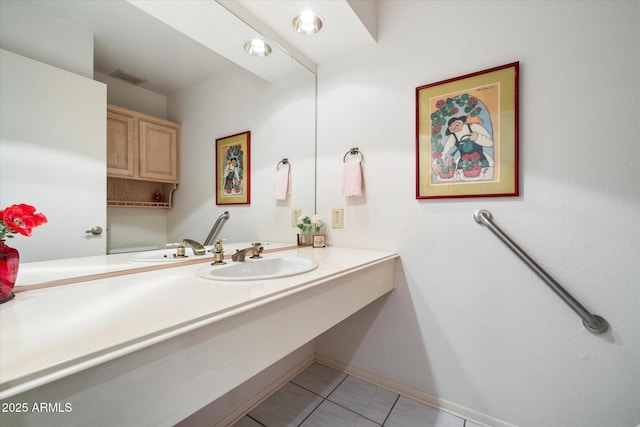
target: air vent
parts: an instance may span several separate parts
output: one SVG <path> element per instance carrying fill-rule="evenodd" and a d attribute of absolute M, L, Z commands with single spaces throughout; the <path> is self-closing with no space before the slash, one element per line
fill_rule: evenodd
<path fill-rule="evenodd" d="M 126 81 L 135 85 L 138 85 L 147 81 L 146 79 L 140 77 L 124 71 L 120 69 L 118 69 L 110 74 L 110 76 L 118 78 Z"/>

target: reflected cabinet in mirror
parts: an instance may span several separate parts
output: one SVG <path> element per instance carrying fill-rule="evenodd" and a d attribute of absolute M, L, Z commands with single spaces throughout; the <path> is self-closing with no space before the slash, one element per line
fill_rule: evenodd
<path fill-rule="evenodd" d="M 1 51 L 0 208 L 16 203 L 28 203 L 47 215 L 49 221 L 30 236 L 12 239 L 12 245 L 20 250 L 22 278 L 18 276 L 18 285 L 28 285 L 30 265 L 46 276 L 51 260 L 58 260 L 59 272 L 51 280 L 102 272 L 83 271 L 73 259 L 160 248 L 188 238 L 203 243 L 219 215 L 230 212 L 217 237 L 231 243 L 255 241 L 296 244 L 297 228 L 291 225 L 292 208 L 313 215 L 315 207 L 315 74 L 300 65 L 265 78 L 270 58 L 251 58 L 261 71 L 254 72 L 251 67 L 224 57 L 129 2 L 117 0 L 99 1 L 53 1 L 0 2 L 0 45 Z M 180 124 L 178 184 L 169 209 L 108 206 L 106 202 L 106 116 L 108 103 Z M 251 130 L 251 204 L 216 206 L 215 140 Z M 273 196 L 277 166 L 284 157 L 290 162 L 292 193 L 283 201 Z M 253 30 L 215 2 L 210 2 L 216 17 Z M 146 80 L 136 85 L 114 77 L 119 69 Z M 115 270 L 140 269 L 140 264 L 118 262 Z M 98 226 L 106 231 L 98 235 L 88 232 Z"/>

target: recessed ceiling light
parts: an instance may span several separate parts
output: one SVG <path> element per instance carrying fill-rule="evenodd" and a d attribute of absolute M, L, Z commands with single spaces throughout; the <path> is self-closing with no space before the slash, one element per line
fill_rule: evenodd
<path fill-rule="evenodd" d="M 313 34 L 318 32 L 322 29 L 323 23 L 322 19 L 316 14 L 310 10 L 304 10 L 293 17 L 292 22 L 294 29 L 298 32 L 302 34 Z"/>
<path fill-rule="evenodd" d="M 272 50 L 271 46 L 265 40 L 258 38 L 254 38 L 249 40 L 244 43 L 244 49 L 249 55 L 254 56 L 261 57 L 265 57 L 271 54 Z"/>

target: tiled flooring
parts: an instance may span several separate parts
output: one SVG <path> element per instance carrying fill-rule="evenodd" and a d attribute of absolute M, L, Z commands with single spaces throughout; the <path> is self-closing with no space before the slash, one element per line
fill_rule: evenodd
<path fill-rule="evenodd" d="M 308 427 L 374 427 L 378 426 L 401 427 L 478 427 L 473 423 L 452 415 L 352 376 L 317 363 L 316 362 L 286 384 L 239 421 L 233 427 L 291 427 L 295 426 Z"/>

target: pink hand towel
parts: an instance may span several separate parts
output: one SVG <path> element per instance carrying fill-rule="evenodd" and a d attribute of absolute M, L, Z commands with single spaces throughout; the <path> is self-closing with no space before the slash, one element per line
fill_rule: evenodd
<path fill-rule="evenodd" d="M 286 200 L 287 196 L 291 194 L 290 173 L 290 169 L 288 167 L 284 167 L 276 171 L 275 183 L 273 193 L 273 197 L 278 200 Z"/>
<path fill-rule="evenodd" d="M 345 197 L 362 195 L 362 171 L 359 159 L 345 161 L 343 168 L 342 189 L 342 193 Z"/>

